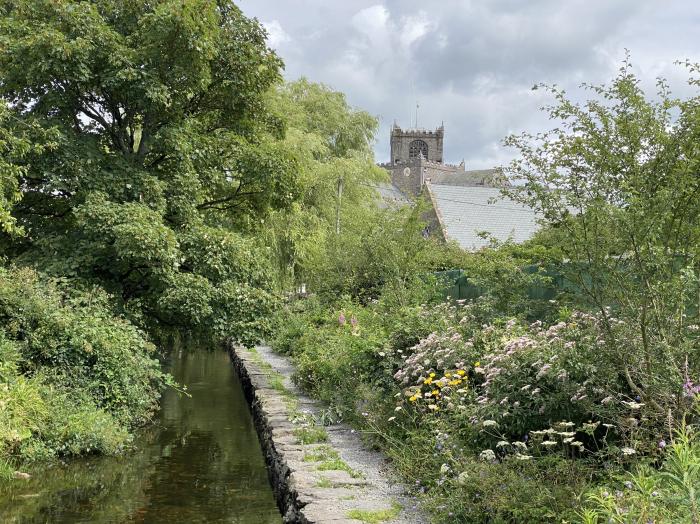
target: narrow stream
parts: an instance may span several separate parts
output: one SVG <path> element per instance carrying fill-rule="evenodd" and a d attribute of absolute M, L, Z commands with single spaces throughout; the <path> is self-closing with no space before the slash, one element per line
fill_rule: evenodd
<path fill-rule="evenodd" d="M 281 520 L 269 484 L 262 454 L 240 383 L 225 351 L 181 350 L 173 352 L 166 366 L 180 384 L 186 384 L 191 398 L 171 390 L 164 393 L 159 423 L 141 433 L 136 440 L 136 451 L 117 457 L 83 459 L 34 471 L 31 480 L 13 482 L 0 488 L 0 523 L 178 523 L 219 522 L 243 524 L 279 524 Z"/>

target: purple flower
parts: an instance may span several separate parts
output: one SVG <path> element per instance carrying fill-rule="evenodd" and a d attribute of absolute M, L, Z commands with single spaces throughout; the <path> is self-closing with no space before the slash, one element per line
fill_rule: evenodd
<path fill-rule="evenodd" d="M 683 386 L 684 393 L 686 397 L 692 398 L 700 393 L 700 385 L 695 385 L 690 378 L 687 378 Z"/>
<path fill-rule="evenodd" d="M 667 445 L 665 440 L 663 439 L 661 439 L 658 444 L 658 447 L 661 449 L 665 448 L 666 446 Z"/>
<path fill-rule="evenodd" d="M 350 322 L 353 328 L 357 326 L 358 322 L 357 318 L 353 315 L 352 316 Z"/>
<path fill-rule="evenodd" d="M 346 323 L 346 318 L 343 312 L 341 312 L 338 318 L 339 327 L 340 326 L 344 326 Z"/>
<path fill-rule="evenodd" d="M 683 386 L 684 393 L 686 397 L 692 398 L 696 395 L 700 394 L 700 385 L 695 385 L 692 381 L 689 376 L 689 370 L 688 359 L 686 355 L 685 364 L 685 379 L 686 381 Z"/>

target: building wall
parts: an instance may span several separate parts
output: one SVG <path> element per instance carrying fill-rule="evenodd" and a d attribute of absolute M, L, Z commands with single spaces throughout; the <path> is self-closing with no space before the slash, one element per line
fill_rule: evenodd
<path fill-rule="evenodd" d="M 395 124 L 392 128 L 390 137 L 391 151 L 390 163 L 396 164 L 409 162 L 410 158 L 409 151 L 411 143 L 416 140 L 422 140 L 428 147 L 428 154 L 426 160 L 434 162 L 443 162 L 443 149 L 444 129 L 442 126 L 434 131 L 430 130 L 416 129 L 402 129 Z"/>
<path fill-rule="evenodd" d="M 389 171 L 392 183 L 395 186 L 403 193 L 408 196 L 417 196 L 421 191 L 426 181 L 432 177 L 441 176 L 446 176 L 464 173 L 465 169 L 463 164 L 459 165 L 443 164 L 426 160 L 420 158 L 412 159 L 396 164 L 384 163 L 386 164 L 378 164 Z"/>

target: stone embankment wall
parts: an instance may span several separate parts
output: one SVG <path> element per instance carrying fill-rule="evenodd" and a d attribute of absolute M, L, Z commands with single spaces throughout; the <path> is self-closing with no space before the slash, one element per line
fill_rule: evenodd
<path fill-rule="evenodd" d="M 229 352 L 235 369 L 241 381 L 245 396 L 248 401 L 267 465 L 269 475 L 277 503 L 287 522 L 304 522 L 299 513 L 300 506 L 295 493 L 289 485 L 290 479 L 290 470 L 283 455 L 277 451 L 273 437 L 273 419 L 282 422 L 287 420 L 285 409 L 278 409 L 284 405 L 279 398 L 277 410 L 271 410 L 269 405 L 274 401 L 276 392 L 268 387 L 266 374 L 251 362 L 244 361 L 236 351 L 234 347 L 230 347 Z"/>
<path fill-rule="evenodd" d="M 287 361 L 263 347 L 253 351 L 231 346 L 229 351 L 235 368 L 240 378 L 249 404 L 268 468 L 270 480 L 285 523 L 307 523 L 360 524 L 367 521 L 406 524 L 426 522 L 414 509 L 410 511 L 402 509 L 414 503 L 403 496 L 401 486 L 387 483 L 386 459 L 376 452 L 365 450 L 355 431 L 341 423 L 325 428 L 316 423 L 320 406 L 297 390 L 289 379 L 291 367 Z"/>

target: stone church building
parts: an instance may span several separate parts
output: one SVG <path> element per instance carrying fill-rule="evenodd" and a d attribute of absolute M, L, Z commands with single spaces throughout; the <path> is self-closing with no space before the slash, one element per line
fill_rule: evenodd
<path fill-rule="evenodd" d="M 406 203 L 424 194 L 432 205 L 432 232 L 445 240 L 456 240 L 464 250 L 477 250 L 490 244 L 488 238 L 484 238 L 483 233 L 502 241 L 510 239 L 518 243 L 529 239 L 537 229 L 537 218 L 533 210 L 500 195 L 500 188 L 508 183 L 497 169 L 477 170 L 466 170 L 464 162 L 457 165 L 445 163 L 443 154 L 444 126 L 435 130 L 415 129 L 402 129 L 395 122 L 391 129 L 390 146 L 390 162 L 378 165 L 389 172 L 391 183 L 382 185 L 378 191 L 385 202 Z"/>

